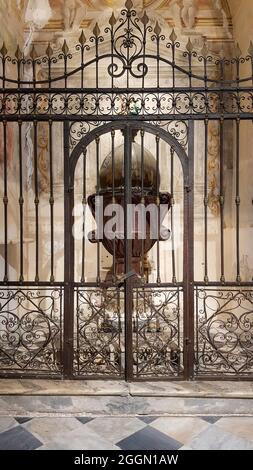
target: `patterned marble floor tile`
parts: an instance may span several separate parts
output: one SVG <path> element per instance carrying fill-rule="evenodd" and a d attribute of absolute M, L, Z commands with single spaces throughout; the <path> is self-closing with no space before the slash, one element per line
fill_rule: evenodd
<path fill-rule="evenodd" d="M 19 425 L 18 424 L 16 420 L 12 417 L 6 416 L 0 416 L 0 433 L 6 431 L 11 428 L 12 428 Z"/>
<path fill-rule="evenodd" d="M 143 429 L 116 443 L 122 450 L 178 450 L 183 444 L 153 428 L 148 426 Z"/>
<path fill-rule="evenodd" d="M 206 421 L 211 424 L 213 424 L 219 421 L 222 417 L 220 416 L 203 416 L 200 418 Z"/>
<path fill-rule="evenodd" d="M 151 427 L 157 429 L 167 435 L 182 443 L 187 443 L 191 439 L 197 435 L 202 431 L 210 426 L 208 422 L 196 417 L 191 418 L 191 417 L 182 418 L 178 417 L 172 418 L 163 417 L 158 419 L 153 423 L 151 423 Z"/>
<path fill-rule="evenodd" d="M 36 437 L 21 426 L 17 426 L 4 432 L 0 434 L 0 450 L 34 450 L 41 446 L 42 444 Z"/>
<path fill-rule="evenodd" d="M 15 417 L 15 419 L 19 424 L 23 424 L 30 421 L 32 418 L 30 417 Z"/>
<path fill-rule="evenodd" d="M 138 418 L 142 421 L 147 424 L 149 424 L 155 421 L 158 417 L 150 416 L 139 416 Z"/>
<path fill-rule="evenodd" d="M 129 436 L 142 429 L 147 425 L 144 422 L 134 417 L 102 417 L 95 419 L 91 422 L 86 425 L 86 428 L 91 430 L 95 432 L 101 436 L 109 440 L 114 444 L 128 436 Z"/>
<path fill-rule="evenodd" d="M 40 418 L 35 418 L 28 422 L 22 425 L 25 428 L 39 439 L 43 443 L 50 442 L 56 438 L 59 438 L 72 431 L 80 429 L 81 431 L 83 424 L 74 417 L 73 418 L 59 417 L 51 418 L 53 417 L 38 417 Z"/>
<path fill-rule="evenodd" d="M 231 433 L 224 431 L 214 424 L 209 426 L 209 427 L 187 443 L 194 450 L 253 450 L 253 443 L 245 439 L 240 438 L 236 436 Z"/>
<path fill-rule="evenodd" d="M 117 448 L 112 442 L 94 432 L 87 428 L 88 425 L 80 425 L 83 427 L 71 432 L 65 433 L 60 435 L 56 434 L 54 439 L 44 445 L 40 450 L 64 450 L 62 449 L 69 450 L 116 450 Z"/>
<path fill-rule="evenodd" d="M 77 417 L 76 419 L 83 424 L 87 424 L 88 422 L 93 421 L 94 418 L 86 417 Z"/>
<path fill-rule="evenodd" d="M 221 419 L 215 424 L 219 427 L 219 428 L 225 431 L 231 432 L 233 434 L 239 437 L 246 439 L 250 441 L 253 441 L 253 417 L 225 417 Z"/>

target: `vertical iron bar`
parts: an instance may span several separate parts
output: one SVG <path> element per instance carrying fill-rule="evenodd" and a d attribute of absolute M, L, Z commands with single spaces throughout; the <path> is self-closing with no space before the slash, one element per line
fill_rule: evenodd
<path fill-rule="evenodd" d="M 4 195 L 3 199 L 4 209 L 4 260 L 5 264 L 4 273 L 4 282 L 8 282 L 8 172 L 7 165 L 8 167 L 7 145 L 7 123 L 4 119 L 3 124 L 3 134 L 4 140 L 3 144 L 4 156 Z"/>
<path fill-rule="evenodd" d="M 112 150 L 111 148 L 112 154 L 112 205 L 116 204 L 115 191 L 115 131 L 116 130 L 112 129 L 111 134 L 111 142 Z M 114 233 L 113 242 L 113 282 L 115 282 L 116 278 L 116 243 L 115 234 Z"/>
<path fill-rule="evenodd" d="M 111 22 L 111 68 L 112 72 L 111 77 L 111 87 L 113 90 L 114 86 L 114 24 L 115 23 Z M 113 18 L 114 20 L 114 16 L 113 14 Z"/>
<path fill-rule="evenodd" d="M 171 42 L 172 56 L 172 86 L 174 90 L 175 87 L 175 50 L 176 46 L 174 41 Z"/>
<path fill-rule="evenodd" d="M 157 284 L 161 284 L 160 269 L 160 239 L 159 241 L 160 235 L 160 195 L 159 191 L 160 187 L 160 136 L 156 134 L 156 193 L 157 215 Z"/>
<path fill-rule="evenodd" d="M 62 373 L 63 371 L 63 306 L 64 292 L 62 287 L 60 287 L 60 320 L 59 324 L 60 332 L 60 369 Z"/>
<path fill-rule="evenodd" d="M 194 121 L 188 121 L 189 131 L 189 141 L 188 145 L 189 165 L 188 174 L 184 175 L 184 248 L 184 375 L 185 379 L 192 379 L 194 372 Z"/>
<path fill-rule="evenodd" d="M 38 158 L 37 135 L 37 121 L 35 120 L 33 124 L 34 138 L 34 192 L 35 196 L 34 200 L 35 208 L 35 282 L 38 283 L 39 281 L 39 199 L 38 176 Z"/>
<path fill-rule="evenodd" d="M 177 323 L 178 339 L 178 347 L 181 353 L 181 335 L 180 326 L 181 328 L 180 321 L 180 315 L 181 309 L 180 298 L 180 294 L 181 292 L 179 286 L 177 289 L 177 305 L 178 319 Z M 180 373 L 180 363 L 181 361 L 179 359 L 178 364 L 178 376 Z"/>
<path fill-rule="evenodd" d="M 51 265 L 50 282 L 53 283 L 55 279 L 54 276 L 54 185 L 53 162 L 53 142 L 52 127 L 53 125 L 52 120 L 49 120 L 49 161 L 50 183 L 50 196 L 49 200 L 50 208 L 50 239 L 51 251 Z"/>
<path fill-rule="evenodd" d="M 139 298 L 140 294 L 139 293 L 140 289 L 137 287 L 135 290 L 136 302 L 135 313 L 136 311 L 135 322 L 134 328 L 133 328 L 135 336 L 135 345 L 136 361 L 135 359 L 136 365 L 136 376 L 138 379 L 139 373 Z"/>
<path fill-rule="evenodd" d="M 67 67 L 68 54 L 66 53 L 64 53 L 64 87 L 66 90 L 67 86 L 68 78 L 67 69 L 68 65 Z"/>
<path fill-rule="evenodd" d="M 190 51 L 188 52 L 189 66 L 189 97 L 190 97 L 189 101 L 189 105 L 190 113 L 194 112 L 193 111 L 192 94 L 192 52 Z"/>
<path fill-rule="evenodd" d="M 80 106 L 80 110 L 81 114 L 83 114 L 84 102 L 83 90 L 84 88 L 84 44 L 81 44 L 81 79 L 81 95 Z"/>
<path fill-rule="evenodd" d="M 121 316 L 120 300 L 121 293 L 120 289 L 117 288 L 117 309 L 118 327 L 119 348 L 119 372 L 121 377 L 122 375 L 122 346 L 121 335 L 122 331 Z"/>
<path fill-rule="evenodd" d="M 199 359 L 199 315 L 198 317 L 199 311 L 199 291 L 198 286 L 196 286 L 194 291 L 195 299 L 196 297 L 196 301 L 195 324 L 195 334 L 194 338 L 195 342 L 195 357 L 196 371 L 196 375 L 198 371 Z"/>
<path fill-rule="evenodd" d="M 239 284 L 241 282 L 240 263 L 240 205 L 241 201 L 240 196 L 240 118 L 238 118 L 236 122 L 236 201 L 235 199 L 236 206 L 236 253 L 237 275 L 236 280 Z"/>
<path fill-rule="evenodd" d="M 23 207 L 24 203 L 23 192 L 23 172 L 22 151 L 22 121 L 18 120 L 18 128 L 19 150 L 19 204 L 20 222 L 19 220 L 20 228 L 20 273 L 19 280 L 21 284 L 24 280 L 23 265 Z"/>
<path fill-rule="evenodd" d="M 220 121 L 220 229 L 221 251 L 221 276 L 220 280 L 223 284 L 225 281 L 224 257 L 224 205 L 225 201 L 224 194 L 224 122 L 223 117 Z"/>
<path fill-rule="evenodd" d="M 73 371 L 73 348 L 74 326 L 74 263 L 75 256 L 74 249 L 74 238 L 72 234 L 72 229 L 74 221 L 73 208 L 74 210 L 74 189 L 70 184 L 71 175 L 70 174 L 69 139 L 69 122 L 64 120 L 64 203 L 64 244 L 65 248 L 64 253 L 64 349 L 63 356 L 64 374 L 65 378 L 71 378 Z"/>
<path fill-rule="evenodd" d="M 124 173 L 125 177 L 124 200 L 124 238 L 125 260 L 125 274 L 129 273 L 132 268 L 132 240 L 128 237 L 129 225 L 133 223 L 129 218 L 129 213 L 128 208 L 132 201 L 132 175 L 131 171 L 132 165 L 132 131 L 130 126 L 126 124 L 124 139 Z M 126 360 L 125 369 L 125 379 L 128 381 L 132 379 L 133 375 L 133 347 L 132 340 L 133 342 L 132 321 L 133 302 L 132 293 L 132 282 L 131 278 L 126 278 L 124 287 L 125 293 L 125 362 Z"/>
<path fill-rule="evenodd" d="M 131 12 L 132 11 L 128 10 L 127 14 L 127 18 L 126 37 L 126 41 L 127 47 L 126 45 L 127 51 L 127 57 L 126 62 L 127 60 L 126 77 L 126 89 L 130 88 L 129 87 L 129 79 L 130 75 L 129 71 L 131 66 L 130 65 L 130 53 L 131 35 L 131 27 L 130 22 L 131 16 Z"/>
<path fill-rule="evenodd" d="M 208 119 L 205 119 L 204 123 L 205 127 L 205 146 L 204 150 L 205 154 L 204 159 L 204 255 L 205 259 L 204 264 L 204 281 L 207 285 L 209 281 L 208 272 L 208 123 Z"/>
<path fill-rule="evenodd" d="M 156 38 L 157 42 L 157 87 L 159 90 L 160 86 L 160 37 L 158 33 Z"/>
<path fill-rule="evenodd" d="M 143 210 L 144 208 L 145 203 L 144 192 L 144 139 L 145 133 L 143 129 L 141 129 L 141 203 L 143 206 Z M 144 267 L 144 233 L 141 233 L 141 278 L 143 283 L 145 282 Z M 143 220 L 141 223 L 142 230 L 143 232 Z M 146 279 L 146 282 L 148 282 L 148 279 Z M 137 294 L 138 296 L 138 291 Z"/>
<path fill-rule="evenodd" d="M 77 287 L 75 291 L 76 299 L 76 353 L 77 369 L 78 375 L 80 372 L 80 340 L 79 336 L 80 328 L 80 312 L 79 299 L 80 291 L 78 287 Z"/>
<path fill-rule="evenodd" d="M 100 175 L 100 164 L 99 166 L 100 160 L 100 138 L 98 135 L 96 138 L 96 176 L 97 180 L 96 189 L 96 195 L 99 196 L 100 184 L 99 173 Z M 99 284 L 101 280 L 100 277 L 100 241 L 98 238 L 97 243 L 97 275 L 96 280 L 97 284 Z M 97 227 L 97 234 L 100 233 L 99 227 Z"/>
<path fill-rule="evenodd" d="M 173 147 L 172 146 L 170 150 L 171 156 L 171 230 L 172 250 L 172 258 L 171 256 L 172 264 L 172 283 L 175 284 L 177 283 L 176 271 L 175 254 L 175 248 L 174 227 L 175 229 L 174 222 L 174 207 L 175 203 L 174 186 L 174 157 L 175 151 Z"/>
<path fill-rule="evenodd" d="M 86 162 L 87 164 L 86 158 L 87 154 L 87 150 L 85 147 L 83 150 L 83 195 L 82 200 L 83 220 L 83 224 L 82 245 L 82 264 L 81 279 L 81 283 L 85 283 L 85 255 L 86 249 L 85 251 L 86 245 L 85 233 L 86 227 L 86 206 L 87 202 L 86 193 Z"/>
<path fill-rule="evenodd" d="M 83 92 L 84 84 L 84 46 L 82 43 L 81 48 L 81 89 Z"/>

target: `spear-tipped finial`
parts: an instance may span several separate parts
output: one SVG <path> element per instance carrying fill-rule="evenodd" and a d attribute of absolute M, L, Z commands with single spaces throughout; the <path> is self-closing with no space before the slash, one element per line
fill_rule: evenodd
<path fill-rule="evenodd" d="M 69 51 L 69 48 L 67 44 L 66 40 L 64 40 L 62 48 L 62 51 L 64 55 L 67 55 Z"/>
<path fill-rule="evenodd" d="M 112 14 L 109 20 L 109 23 L 111 27 L 115 26 L 116 22 L 117 22 L 113 11 Z"/>
<path fill-rule="evenodd" d="M 250 56 L 253 57 L 253 43 L 251 40 L 250 43 L 248 51 Z"/>
<path fill-rule="evenodd" d="M 191 40 L 189 37 L 186 47 L 186 49 L 190 55 L 193 51 L 193 45 Z"/>
<path fill-rule="evenodd" d="M 33 45 L 31 50 L 30 53 L 30 57 L 33 59 L 31 60 L 35 60 L 38 56 L 34 45 Z"/>
<path fill-rule="evenodd" d="M 177 38 L 177 36 L 173 27 L 171 34 L 170 35 L 170 39 L 173 44 L 176 42 Z"/>
<path fill-rule="evenodd" d="M 205 58 L 207 57 L 209 50 L 209 49 L 208 45 L 206 41 L 205 40 L 202 48 L 201 51 L 202 56 Z"/>
<path fill-rule="evenodd" d="M 8 52 L 4 41 L 1 49 L 0 52 L 3 57 L 5 57 L 7 53 Z"/>
<path fill-rule="evenodd" d="M 127 0 L 125 4 L 125 6 L 127 10 L 131 10 L 133 7 L 133 2 L 131 0 Z"/>
<path fill-rule="evenodd" d="M 141 22 L 142 22 L 144 26 L 148 26 L 147 25 L 149 21 L 149 18 L 145 10 L 144 13 L 144 14 L 142 18 L 141 17 Z"/>
<path fill-rule="evenodd" d="M 158 37 L 161 33 L 161 28 L 158 22 L 157 20 L 154 28 L 154 32 Z"/>
<path fill-rule="evenodd" d="M 49 41 L 48 46 L 46 50 L 46 54 L 49 58 L 52 57 L 53 53 L 53 50 L 50 43 Z"/>
<path fill-rule="evenodd" d="M 23 56 L 19 46 L 18 44 L 15 54 L 15 57 L 19 60 L 21 60 Z"/>
<path fill-rule="evenodd" d="M 238 41 L 235 48 L 236 57 L 239 58 L 242 56 L 242 52 L 240 48 Z"/>
<path fill-rule="evenodd" d="M 83 46 L 85 44 L 86 40 L 86 38 L 84 34 L 84 33 L 83 29 L 79 38 L 79 43 Z"/>
<path fill-rule="evenodd" d="M 93 30 L 93 33 L 96 38 L 98 38 L 100 34 L 100 29 L 97 22 L 96 22 L 95 26 Z"/>

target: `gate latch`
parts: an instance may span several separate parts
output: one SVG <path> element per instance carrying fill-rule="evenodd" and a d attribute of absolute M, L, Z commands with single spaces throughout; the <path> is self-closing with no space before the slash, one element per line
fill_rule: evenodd
<path fill-rule="evenodd" d="M 139 278 L 138 274 L 134 271 L 129 271 L 129 272 L 117 278 L 116 283 L 118 287 L 122 287 L 122 286 L 124 283 L 124 281 L 130 278 L 135 277 Z"/>
<path fill-rule="evenodd" d="M 187 337 L 186 339 L 185 337 L 185 345 L 187 346 L 191 344 L 192 343 L 191 339 Z"/>

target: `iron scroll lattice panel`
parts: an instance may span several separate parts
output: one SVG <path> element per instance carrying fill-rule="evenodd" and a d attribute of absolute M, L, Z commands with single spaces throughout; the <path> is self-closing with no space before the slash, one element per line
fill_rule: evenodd
<path fill-rule="evenodd" d="M 183 291 L 181 287 L 169 288 L 157 288 L 141 287 L 134 290 L 133 297 L 133 348 L 134 370 L 134 377 L 139 378 L 162 377 L 168 379 L 182 376 L 183 372 L 183 310 L 182 306 L 183 296 Z"/>
<path fill-rule="evenodd" d="M 75 318 L 76 322 L 74 328 L 74 363 L 73 372 L 75 376 L 100 377 L 122 377 L 124 370 L 124 292 L 117 288 L 94 288 L 78 287 L 75 291 Z"/>
<path fill-rule="evenodd" d="M 0 365 L 1 375 L 6 374 L 10 376 L 13 374 L 24 375 L 49 376 L 60 376 L 62 372 L 62 359 L 63 311 L 62 305 L 63 301 L 63 290 L 61 287 L 45 288 L 32 288 L 18 287 L 7 288 L 1 287 L 0 294 Z"/>
<path fill-rule="evenodd" d="M 44 121 L 48 119 L 63 120 L 70 118 L 77 121 L 81 120 L 89 122 L 106 120 L 111 121 L 121 119 L 122 114 L 127 114 L 126 118 L 131 120 L 137 114 L 148 120 L 156 118 L 171 120 L 182 118 L 186 119 L 193 115 L 197 119 L 205 119 L 208 114 L 209 119 L 226 118 L 231 119 L 235 118 L 240 114 L 242 119 L 249 119 L 253 113 L 253 92 L 249 89 L 242 89 L 238 91 L 232 89 L 223 91 L 217 90 L 202 90 L 196 91 L 190 88 L 184 89 L 173 89 L 170 93 L 166 90 L 156 93 L 143 92 L 138 94 L 133 88 L 127 92 L 121 92 L 119 97 L 114 91 L 109 90 L 105 93 L 102 89 L 93 93 L 87 93 L 80 95 L 78 91 L 65 90 L 52 92 L 44 91 L 37 95 L 17 92 L 7 92 L 0 88 L 0 116 L 8 120 L 17 120 L 21 115 L 23 120 L 32 120 L 38 118 Z M 136 105 L 136 111 L 131 114 L 130 107 L 133 100 Z M 128 112 L 122 113 L 122 103 L 127 103 Z M 87 102 L 85 106 L 83 99 Z"/>
<path fill-rule="evenodd" d="M 235 57 L 225 59 L 223 50 L 219 55 L 209 51 L 206 43 L 196 49 L 190 38 L 186 45 L 180 45 L 174 30 L 167 38 L 158 23 L 153 27 L 146 13 L 140 18 L 131 1 L 127 1 L 118 18 L 112 15 L 105 30 L 101 31 L 97 23 L 94 28 L 91 37 L 87 40 L 82 32 L 77 45 L 70 50 L 65 40 L 61 49 L 55 52 L 49 44 L 45 56 L 39 58 L 34 47 L 30 50 L 30 56 L 24 58 L 19 46 L 14 57 L 10 57 L 4 43 L 0 51 L 0 63 L 2 71 L 0 75 L 0 118 L 12 120 L 33 118 L 65 120 L 70 117 L 89 121 L 118 119 L 124 114 L 130 118 L 138 114 L 147 119 L 151 116 L 174 119 L 174 115 L 187 116 L 192 115 L 196 118 L 204 119 L 208 116 L 235 118 L 240 114 L 244 118 L 252 118 L 253 106 L 252 78 L 253 72 L 253 46 L 251 42 L 247 56 L 243 58 L 240 49 L 236 46 Z M 250 71 L 248 77 L 241 78 L 241 66 L 248 62 Z M 11 62 L 13 75 L 9 75 L 8 66 Z M 79 63 L 77 67 L 73 65 L 79 54 Z M 103 47 L 106 43 L 110 44 L 106 53 Z M 156 69 L 153 75 L 149 73 L 152 68 Z M 152 51 L 148 49 L 148 44 L 152 44 Z M 92 78 L 86 83 L 91 71 Z M 121 86 L 124 78 L 126 83 Z"/>
<path fill-rule="evenodd" d="M 140 379 L 152 377 L 173 378 L 183 376 L 183 318 L 182 299 L 183 291 L 181 287 L 171 288 L 150 288 L 146 287 L 134 289 L 133 296 L 133 377 Z M 76 290 L 76 321 L 74 337 L 74 375 L 90 377 L 110 377 L 115 378 L 124 376 L 126 344 L 125 339 L 124 296 L 122 290 L 114 288 L 94 289 L 79 286 Z"/>
<path fill-rule="evenodd" d="M 165 130 L 169 133 L 181 144 L 183 148 L 187 151 L 188 149 L 189 130 L 188 121 L 172 120 L 174 121 L 150 121 L 150 125 L 151 124 L 157 127 L 158 132 L 160 128 Z M 70 123 L 70 133 L 69 144 L 72 151 L 78 143 L 84 136 L 89 134 L 93 130 L 102 126 L 107 123 L 102 121 L 96 122 L 82 122 L 84 121 L 77 122 L 75 121 Z"/>
<path fill-rule="evenodd" d="M 220 378 L 224 377 L 231 378 L 235 377 L 239 378 L 248 377 L 252 377 L 253 369 L 253 297 L 252 287 L 239 289 L 236 287 L 227 288 L 219 286 L 210 288 L 208 287 L 201 288 L 197 286 L 195 290 L 196 312 L 196 343 L 195 372 L 196 376 L 213 377 Z"/>

